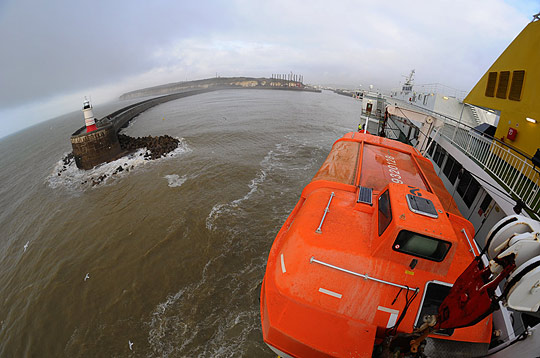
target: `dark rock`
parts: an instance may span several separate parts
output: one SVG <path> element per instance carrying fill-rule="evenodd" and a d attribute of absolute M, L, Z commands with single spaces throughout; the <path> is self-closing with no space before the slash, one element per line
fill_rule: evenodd
<path fill-rule="evenodd" d="M 136 138 L 121 134 L 119 134 L 118 137 L 121 148 L 128 151 L 133 151 L 142 148 L 146 148 L 147 152 L 140 155 L 143 155 L 145 159 L 157 159 L 168 154 L 177 148 L 179 143 L 179 140 L 167 135 L 154 137 L 150 136 Z"/>
<path fill-rule="evenodd" d="M 74 154 L 72 152 L 68 154 L 63 158 L 63 162 L 64 166 L 69 164 L 74 158 Z"/>

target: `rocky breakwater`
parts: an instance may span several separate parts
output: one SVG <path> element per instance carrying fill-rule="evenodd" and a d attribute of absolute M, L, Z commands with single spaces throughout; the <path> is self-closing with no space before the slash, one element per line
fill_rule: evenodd
<path fill-rule="evenodd" d="M 129 152 L 135 151 L 142 148 L 148 149 L 144 155 L 145 159 L 157 159 L 164 156 L 178 148 L 179 140 L 168 135 L 158 136 L 154 137 L 150 136 L 134 138 L 123 134 L 119 134 L 118 137 L 119 142 L 122 149 Z"/>

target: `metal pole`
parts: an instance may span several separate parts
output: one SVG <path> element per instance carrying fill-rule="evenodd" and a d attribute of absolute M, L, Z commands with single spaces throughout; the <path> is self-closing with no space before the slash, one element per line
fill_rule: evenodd
<path fill-rule="evenodd" d="M 452 138 L 452 142 L 454 142 L 454 141 L 458 127 L 461 125 L 462 117 L 464 109 L 465 104 L 466 103 L 462 102 L 462 107 L 461 111 L 458 125 L 456 125 Z"/>
<path fill-rule="evenodd" d="M 364 131 L 367 132 L 368 130 L 369 121 L 369 117 L 371 113 L 372 112 L 368 112 L 368 115 L 366 117 L 366 121 Z"/>
<path fill-rule="evenodd" d="M 312 256 L 310 259 L 310 263 L 315 263 L 347 273 L 356 276 L 360 277 L 366 280 L 370 280 L 400 288 L 415 291 L 419 290 L 419 288 L 415 288 L 404 285 L 398 284 L 388 281 L 383 280 L 373 277 L 371 277 L 367 274 L 362 274 L 333 265 L 316 259 Z"/>
<path fill-rule="evenodd" d="M 335 194 L 336 193 L 332 192 L 327 205 L 324 211 L 323 216 L 318 227 L 315 232 L 319 234 L 323 233 L 321 229 L 327 214 L 329 211 L 329 207 L 331 203 L 332 199 L 335 195 Z"/>

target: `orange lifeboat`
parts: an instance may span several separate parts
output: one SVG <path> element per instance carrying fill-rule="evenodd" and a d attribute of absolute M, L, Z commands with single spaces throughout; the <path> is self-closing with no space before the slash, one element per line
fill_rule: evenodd
<path fill-rule="evenodd" d="M 429 160 L 421 156 L 413 147 L 388 139 L 362 133 L 351 132 L 335 142 L 326 160 L 311 182 L 304 188 L 299 201 L 279 232 L 270 251 L 261 291 L 261 320 L 264 341 L 281 357 L 371 357 L 375 346 L 381 344 L 386 337 L 411 332 L 422 324 L 423 315 L 435 313 L 454 282 L 479 252 L 472 240 L 474 233 L 473 225 L 463 218 Z M 473 326 L 437 332 L 429 336 L 436 340 L 485 344 L 490 342 L 492 328 L 490 315 Z"/>

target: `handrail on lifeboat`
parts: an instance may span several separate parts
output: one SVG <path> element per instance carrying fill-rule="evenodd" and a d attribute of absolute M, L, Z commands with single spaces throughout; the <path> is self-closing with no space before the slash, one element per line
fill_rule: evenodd
<path fill-rule="evenodd" d="M 331 203 L 332 199 L 335 195 L 335 194 L 336 193 L 332 192 L 329 199 L 328 203 L 324 211 L 324 213 L 319 225 L 315 232 L 319 234 L 323 233 L 322 232 L 321 229 L 327 214 L 329 210 L 329 207 Z"/>
<path fill-rule="evenodd" d="M 367 280 L 370 280 L 400 288 L 409 290 L 418 292 L 419 288 L 414 288 L 404 285 L 398 284 L 391 282 L 371 277 L 366 274 L 362 274 L 342 268 L 322 261 L 316 259 L 312 256 L 310 259 L 310 263 L 317 263 L 324 266 L 331 268 L 363 278 Z"/>

